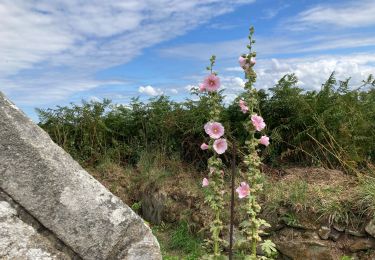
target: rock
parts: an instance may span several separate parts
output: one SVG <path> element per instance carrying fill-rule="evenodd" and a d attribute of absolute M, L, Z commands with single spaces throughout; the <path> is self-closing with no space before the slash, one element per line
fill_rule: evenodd
<path fill-rule="evenodd" d="M 84 259 L 161 259 L 160 249 L 157 241 L 141 218 L 119 199 L 112 194 L 103 186 L 91 176 L 61 148 L 54 144 L 47 134 L 29 119 L 13 104 L 0 93 L 0 188 L 24 208 L 46 228 L 61 239 L 63 243 Z M 37 250 L 34 254 L 44 253 Z"/>
<path fill-rule="evenodd" d="M 338 224 L 333 224 L 333 228 L 338 231 L 340 232 L 344 232 L 345 230 L 345 226 Z"/>
<path fill-rule="evenodd" d="M 331 228 L 326 226 L 322 226 L 318 231 L 318 234 L 321 239 L 326 240 L 328 239 L 331 231 Z"/>
<path fill-rule="evenodd" d="M 375 219 L 372 219 L 365 227 L 365 231 L 373 237 L 375 238 Z"/>
<path fill-rule="evenodd" d="M 374 249 L 375 249 L 375 243 L 373 239 L 367 238 L 358 238 L 350 245 L 349 249 L 351 252 L 355 252 L 363 250 Z"/>
<path fill-rule="evenodd" d="M 12 205 L 5 201 L 0 200 L 0 259 L 42 259 L 46 260 L 55 259 L 67 260 L 72 258 L 70 256 L 56 249 L 49 240 L 40 234 L 32 227 L 17 217 L 17 210 Z"/>
<path fill-rule="evenodd" d="M 338 231 L 334 229 L 332 229 L 329 235 L 330 236 L 328 237 L 334 241 L 338 241 L 338 240 L 340 237 L 342 233 L 341 233 Z"/>
<path fill-rule="evenodd" d="M 356 230 L 348 229 L 346 229 L 345 232 L 350 235 L 357 237 L 365 237 L 366 235 L 366 233 Z"/>
<path fill-rule="evenodd" d="M 271 239 L 276 245 L 277 249 L 284 255 L 292 259 L 325 259 L 330 260 L 336 259 L 336 253 L 331 244 L 334 242 L 328 241 L 321 241 L 317 235 L 315 236 L 309 233 L 309 235 L 305 234 L 306 232 L 289 228 L 285 228 L 273 237 Z"/>
<path fill-rule="evenodd" d="M 324 259 L 331 260 L 335 259 L 330 249 L 326 244 L 315 241 L 286 241 L 280 242 L 280 241 L 276 243 L 278 249 L 282 254 L 287 256 L 293 259 Z"/>
<path fill-rule="evenodd" d="M 142 215 L 144 219 L 152 223 L 157 225 L 161 224 L 163 217 L 163 212 L 164 212 L 166 196 L 165 195 L 161 193 L 155 192 L 156 193 L 148 194 L 143 194 L 141 202 L 142 204 Z"/>

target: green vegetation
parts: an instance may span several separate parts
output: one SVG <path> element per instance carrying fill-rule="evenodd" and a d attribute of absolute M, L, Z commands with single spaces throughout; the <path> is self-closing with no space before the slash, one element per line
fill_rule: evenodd
<path fill-rule="evenodd" d="M 159 226 L 156 226 L 152 229 L 154 233 L 158 238 L 161 248 L 163 255 L 163 260 L 178 260 L 182 259 L 187 260 L 199 259 L 199 257 L 203 254 L 202 247 L 203 240 L 199 237 L 193 234 L 189 227 L 189 225 L 186 221 L 182 221 L 175 226 L 163 224 Z"/>
<path fill-rule="evenodd" d="M 331 168 L 339 168 L 351 173 L 355 172 L 375 162 L 375 83 L 375 79 L 371 76 L 358 88 L 349 87 L 350 80 L 337 81 L 333 73 L 322 86 L 320 91 L 304 91 L 298 85 L 297 79 L 294 74 L 283 77 L 269 92 L 259 91 L 260 101 L 260 110 L 266 122 L 271 138 L 271 144 L 263 153 L 269 163 L 276 165 L 288 163 L 295 163 L 307 165 L 319 165 Z M 204 139 L 202 128 L 208 115 L 207 97 L 199 93 L 195 93 L 200 97 L 198 101 L 187 100 L 178 104 L 165 96 L 150 99 L 148 103 L 141 102 L 137 99 L 133 99 L 129 106 L 115 105 L 108 100 L 101 102 L 87 102 L 83 101 L 82 105 L 73 105 L 44 110 L 38 109 L 40 124 L 50 135 L 52 139 L 78 160 L 87 165 L 96 165 L 103 160 L 110 160 L 121 165 L 134 165 L 141 159 L 142 153 L 156 150 L 166 155 L 171 155 L 188 163 L 192 163 L 199 168 L 205 165 L 207 155 L 201 153 L 199 147 Z M 246 117 L 239 109 L 237 100 L 223 109 L 221 117 L 227 131 L 228 140 L 235 138 L 244 146 L 246 134 L 242 124 Z"/>
<path fill-rule="evenodd" d="M 164 259 L 198 259 L 203 253 L 201 248 L 205 233 L 200 224 L 208 226 L 204 221 L 208 213 L 203 206 L 203 192 L 199 186 L 202 176 L 199 172 L 206 171 L 207 153 L 201 153 L 200 146 L 204 139 L 203 127 L 209 114 L 206 95 L 194 92 L 200 98 L 177 103 L 164 96 L 152 98 L 146 104 L 135 98 L 128 106 L 116 105 L 107 100 L 100 102 L 90 102 L 51 109 L 39 110 L 40 126 L 48 132 L 53 140 L 79 161 L 103 184 L 138 212 L 142 212 L 142 195 L 147 191 L 161 190 L 166 193 L 171 192 L 178 198 L 167 201 L 178 216 L 168 216 L 176 220 L 152 228 L 161 243 Z M 266 176 L 264 191 L 259 195 L 263 210 L 260 214 L 267 219 L 278 219 L 290 226 L 299 226 L 305 223 L 305 217 L 355 227 L 374 216 L 375 210 L 375 176 L 374 171 L 375 155 L 375 79 L 371 76 L 359 87 L 349 86 L 350 80 L 337 81 L 333 73 L 318 91 L 303 91 L 294 75 L 286 75 L 269 92 L 259 91 L 259 107 L 267 124 L 267 131 L 271 139 L 271 145 L 261 150 L 261 154 L 267 164 L 281 168 L 286 165 L 315 166 L 343 170 L 344 174 L 338 171 L 322 171 L 308 170 L 309 174 L 296 170 L 281 176 L 270 174 Z M 229 141 L 236 140 L 239 148 L 238 157 L 243 157 L 246 134 L 243 124 L 246 116 L 240 111 L 237 99 L 232 103 L 223 107 L 221 117 L 226 130 L 226 136 Z M 224 163 L 229 166 L 230 151 L 223 156 Z M 197 212 L 196 221 L 192 223 L 190 217 Z M 268 253 L 273 253 L 272 248 L 267 247 Z M 239 254 L 237 259 L 244 259 Z"/>

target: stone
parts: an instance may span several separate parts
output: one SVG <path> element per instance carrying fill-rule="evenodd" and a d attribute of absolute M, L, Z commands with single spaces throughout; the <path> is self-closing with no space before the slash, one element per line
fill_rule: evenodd
<path fill-rule="evenodd" d="M 372 219 L 365 227 L 365 231 L 370 235 L 375 238 L 375 219 Z"/>
<path fill-rule="evenodd" d="M 61 148 L 54 143 L 47 134 L 33 122 L 0 92 L 0 188 L 24 208 L 46 228 L 58 237 L 65 245 L 69 247 L 83 259 L 161 259 L 159 244 L 143 220 L 118 198 L 112 194 L 89 174 Z M 35 254 L 45 254 L 35 250 Z"/>
<path fill-rule="evenodd" d="M 63 252 L 60 251 L 55 248 L 48 239 L 39 234 L 35 228 L 29 225 L 18 218 L 16 209 L 12 205 L 5 201 L 0 200 L 0 259 L 40 259 L 49 260 L 56 259 L 67 260 L 72 258 Z"/>
<path fill-rule="evenodd" d="M 340 237 L 342 233 L 334 229 L 332 229 L 329 235 L 329 238 L 333 240 L 334 241 L 338 241 L 338 240 Z"/>
<path fill-rule="evenodd" d="M 367 238 L 358 238 L 349 246 L 349 250 L 352 252 L 356 252 L 364 250 L 373 249 L 375 249 L 375 242 L 373 239 Z"/>
<path fill-rule="evenodd" d="M 365 237 L 366 235 L 367 234 L 358 230 L 350 229 L 346 229 L 345 232 L 350 235 L 357 237 Z"/>
<path fill-rule="evenodd" d="M 273 236 L 271 239 L 276 245 L 277 248 L 284 257 L 288 257 L 292 259 L 323 259 L 332 260 L 337 259 L 335 250 L 332 246 L 332 241 L 319 240 L 321 239 L 317 236 L 319 235 L 314 236 L 309 233 L 309 235 L 306 235 L 306 231 L 297 230 L 292 228 L 285 228 Z"/>
<path fill-rule="evenodd" d="M 157 192 L 153 193 L 149 193 L 151 194 L 146 193 L 142 195 L 141 203 L 142 215 L 144 219 L 152 223 L 153 224 L 160 225 L 163 219 L 163 215 L 165 206 L 166 197 L 164 194 Z"/>
<path fill-rule="evenodd" d="M 328 239 L 331 232 L 331 228 L 326 226 L 320 226 L 322 227 L 318 230 L 318 234 L 321 239 L 326 240 Z"/>
<path fill-rule="evenodd" d="M 324 259 L 331 260 L 335 259 L 332 253 L 330 248 L 324 243 L 320 243 L 316 241 L 295 241 L 277 241 L 276 244 L 277 249 L 284 255 L 293 259 Z"/>
<path fill-rule="evenodd" d="M 345 226 L 335 223 L 334 225 L 333 223 L 333 228 L 340 232 L 344 232 L 345 230 Z"/>

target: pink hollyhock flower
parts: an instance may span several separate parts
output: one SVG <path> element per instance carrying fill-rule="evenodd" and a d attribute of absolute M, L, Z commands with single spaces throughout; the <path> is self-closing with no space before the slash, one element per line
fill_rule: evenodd
<path fill-rule="evenodd" d="M 216 140 L 215 139 L 213 146 L 214 150 L 219 154 L 223 154 L 227 149 L 228 146 L 227 143 L 226 139 L 221 138 Z"/>
<path fill-rule="evenodd" d="M 205 143 L 202 143 L 200 147 L 202 150 L 206 150 L 210 147 Z"/>
<path fill-rule="evenodd" d="M 255 57 L 252 57 L 250 60 L 250 66 L 254 66 L 256 63 Z"/>
<path fill-rule="evenodd" d="M 207 187 L 209 184 L 209 182 L 207 178 L 204 178 L 202 181 L 202 187 Z"/>
<path fill-rule="evenodd" d="M 271 143 L 269 141 L 269 137 L 267 136 L 261 136 L 260 140 L 259 138 L 259 143 L 263 145 L 267 146 Z"/>
<path fill-rule="evenodd" d="M 215 172 L 215 168 L 211 167 L 210 166 L 210 170 L 209 174 L 210 176 Z"/>
<path fill-rule="evenodd" d="M 238 60 L 239 63 L 242 68 L 244 68 L 246 64 L 246 61 L 247 59 L 241 56 L 240 56 Z"/>
<path fill-rule="evenodd" d="M 210 91 L 208 92 L 217 91 L 219 89 L 220 85 L 220 78 L 214 74 L 211 74 L 205 78 L 203 83 L 205 90 Z"/>
<path fill-rule="evenodd" d="M 224 133 L 224 128 L 221 123 L 215 122 L 207 122 L 204 127 L 205 131 L 211 138 L 216 139 L 220 138 Z"/>
<path fill-rule="evenodd" d="M 265 128 L 266 125 L 263 118 L 262 117 L 257 115 L 258 114 L 255 114 L 251 116 L 251 120 L 253 125 L 257 131 L 260 131 Z"/>
<path fill-rule="evenodd" d="M 247 113 L 249 110 L 248 106 L 247 106 L 245 101 L 244 100 L 240 100 L 239 103 L 239 107 L 240 105 L 241 110 L 243 113 Z"/>
<path fill-rule="evenodd" d="M 199 83 L 199 91 L 204 92 L 206 90 L 205 85 L 201 83 L 200 85 Z"/>
<path fill-rule="evenodd" d="M 241 182 L 240 186 L 236 189 L 236 193 L 237 192 L 240 199 L 247 197 L 250 193 L 250 189 L 249 185 L 245 182 Z"/>

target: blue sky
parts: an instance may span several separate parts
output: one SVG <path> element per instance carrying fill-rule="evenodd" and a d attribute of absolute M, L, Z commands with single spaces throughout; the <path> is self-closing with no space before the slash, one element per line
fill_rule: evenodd
<path fill-rule="evenodd" d="M 258 76 L 257 88 L 269 88 L 286 73 L 296 73 L 300 81 L 300 86 L 306 89 L 318 89 L 331 72 L 335 70 L 339 79 L 351 78 L 355 87 L 371 73 L 375 75 L 375 0 L 344 1 L 278 0 L 126 0 L 55 0 L 1 0 L 0 5 L 0 89 L 33 119 L 38 120 L 33 108 L 44 108 L 87 100 L 111 99 L 115 102 L 125 104 L 133 97 L 139 96 L 144 100 L 156 95 L 165 94 L 176 100 L 182 100 L 189 96 L 189 88 L 198 84 L 204 76 L 209 57 L 214 53 L 217 57 L 217 70 L 221 78 L 228 103 L 243 89 L 243 74 L 237 63 L 237 58 L 245 49 L 249 25 L 255 25 L 257 60 L 256 69 Z"/>

